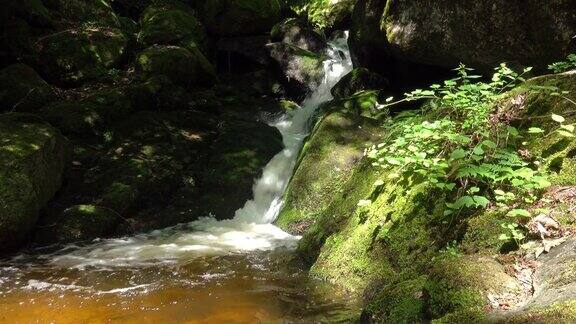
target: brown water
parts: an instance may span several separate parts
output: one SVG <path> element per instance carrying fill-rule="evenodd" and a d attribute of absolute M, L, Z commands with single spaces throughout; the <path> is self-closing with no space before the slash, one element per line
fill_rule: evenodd
<path fill-rule="evenodd" d="M 59 268 L 31 255 L 4 263 L 0 271 L 0 323 L 100 323 L 107 322 L 142 323 L 350 323 L 358 316 L 355 302 L 345 294 L 324 283 L 309 279 L 305 272 L 288 264 L 290 251 L 276 252 L 267 251 L 221 256 L 203 257 L 177 263 L 132 267 L 127 266 L 110 268 L 90 266 L 81 269 Z"/>

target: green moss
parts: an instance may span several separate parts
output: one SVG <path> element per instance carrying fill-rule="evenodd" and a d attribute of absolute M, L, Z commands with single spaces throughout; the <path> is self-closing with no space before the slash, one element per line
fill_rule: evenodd
<path fill-rule="evenodd" d="M 73 29 L 62 31 L 42 38 L 35 44 L 40 67 L 49 78 L 65 84 L 74 84 L 104 76 L 107 69 L 116 66 L 122 59 L 126 49 L 128 41 L 127 37 L 118 29 L 108 28 L 88 28 L 84 29 Z"/>
<path fill-rule="evenodd" d="M 325 209 L 332 200 L 334 196 L 342 191 L 342 186 L 349 178 L 353 167 L 361 160 L 363 151 L 366 142 L 375 139 L 374 134 L 376 127 L 371 121 L 348 113 L 336 111 L 327 115 L 319 120 L 311 136 L 307 141 L 302 151 L 298 166 L 291 180 L 290 187 L 286 194 L 284 207 L 277 221 L 277 225 L 288 231 L 295 232 L 293 226 L 308 225 L 313 222 L 316 214 Z"/>
<path fill-rule="evenodd" d="M 529 309 L 518 314 L 513 315 L 504 320 L 500 320 L 500 322 L 511 323 L 564 323 L 571 323 L 576 321 L 576 300 L 570 300 L 566 301 L 555 303 L 547 307 Z"/>
<path fill-rule="evenodd" d="M 227 0 L 207 0 L 200 7 L 200 14 L 207 29 L 212 33 L 221 36 L 229 36 L 252 35 L 260 33 L 269 32 L 273 25 L 280 20 L 280 4 L 278 0 L 247 0 L 243 1 Z"/>
<path fill-rule="evenodd" d="M 24 64 L 14 64 L 0 70 L 0 110 L 19 111 L 35 111 L 55 98 L 54 89 L 48 84 L 30 67 Z"/>
<path fill-rule="evenodd" d="M 141 19 L 141 24 L 142 28 L 137 37 L 138 42 L 144 45 L 148 46 L 156 44 L 166 44 L 186 46 L 192 43 L 197 44 L 205 54 L 208 50 L 208 41 L 203 27 L 196 17 L 192 8 L 187 7 L 183 4 L 177 7 L 172 6 L 165 8 L 157 5 L 153 5 L 147 8 L 144 12 Z"/>
<path fill-rule="evenodd" d="M 502 249 L 505 242 L 499 239 L 499 236 L 504 233 L 504 232 L 500 225 L 505 218 L 502 212 L 488 210 L 486 211 L 482 211 L 472 216 L 465 221 L 467 225 L 466 232 L 460 246 L 462 250 L 469 254 L 476 253 L 480 253 L 491 254 L 499 252 Z"/>
<path fill-rule="evenodd" d="M 174 46 L 155 45 L 150 47 L 145 50 L 138 56 L 137 61 L 140 70 L 148 76 L 153 76 L 162 75 L 168 78 L 175 84 L 188 87 L 195 85 L 211 85 L 218 81 L 214 68 L 204 56 L 196 47 L 192 47 L 192 50 Z"/>
<path fill-rule="evenodd" d="M 312 0 L 306 7 L 306 9 L 308 20 L 319 28 L 331 30 L 335 28 L 341 28 L 350 18 L 354 6 L 357 0 L 340 0 L 336 1 L 324 0 Z"/>
<path fill-rule="evenodd" d="M 370 314 L 372 318 L 380 322 L 393 323 L 414 323 L 418 322 L 425 317 L 426 307 L 426 302 L 424 292 L 424 288 L 427 280 L 427 276 L 421 276 L 414 279 L 401 280 L 397 277 L 387 278 L 384 285 L 378 285 L 370 290 L 377 290 L 374 297 L 371 297 L 369 303 L 365 306 L 364 310 Z"/>
<path fill-rule="evenodd" d="M 505 273 L 504 267 L 494 260 L 488 257 L 474 256 L 458 256 L 444 255 L 434 262 L 426 288 L 429 296 L 429 308 L 432 318 L 439 318 L 454 312 L 460 313 L 475 310 L 484 309 L 488 303 L 487 295 L 491 293 L 495 295 L 506 294 L 523 294 L 523 288 L 517 280 Z"/>

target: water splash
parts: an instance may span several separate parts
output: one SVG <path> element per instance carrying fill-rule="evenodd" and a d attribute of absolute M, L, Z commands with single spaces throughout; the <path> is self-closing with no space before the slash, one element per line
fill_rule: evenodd
<path fill-rule="evenodd" d="M 300 238 L 286 233 L 272 224 L 282 207 L 282 197 L 293 172 L 303 142 L 309 131 L 312 117 L 321 104 L 332 99 L 331 89 L 352 67 L 347 46 L 347 34 L 331 42 L 326 54 L 327 58 L 324 62 L 324 80 L 303 102 L 300 109 L 289 113 L 270 124 L 280 130 L 283 139 L 284 149 L 279 153 L 264 167 L 262 177 L 257 179 L 253 187 L 253 199 L 246 202 L 243 208 L 237 210 L 233 219 L 219 221 L 210 217 L 205 217 L 193 222 L 147 233 L 123 238 L 101 240 L 86 246 L 69 246 L 53 254 L 46 254 L 39 257 L 52 266 L 83 269 L 89 266 L 100 268 L 112 267 L 157 265 L 163 263 L 174 263 L 199 257 L 259 250 L 270 250 L 281 247 L 292 248 Z"/>

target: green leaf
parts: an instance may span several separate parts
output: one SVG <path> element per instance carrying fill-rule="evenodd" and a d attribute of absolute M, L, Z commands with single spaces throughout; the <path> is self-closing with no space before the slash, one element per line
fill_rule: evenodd
<path fill-rule="evenodd" d="M 574 137 L 576 136 L 572 133 L 564 130 L 559 129 L 561 130 L 556 131 L 562 136 L 567 137 L 572 138 L 570 137 Z"/>
<path fill-rule="evenodd" d="M 563 123 L 565 120 L 565 118 L 561 116 L 556 114 L 552 114 L 551 117 L 553 120 L 559 123 Z"/>
<path fill-rule="evenodd" d="M 481 207 L 486 208 L 490 202 L 487 198 L 483 196 L 479 196 L 475 195 L 473 198 L 476 205 L 481 206 Z"/>
<path fill-rule="evenodd" d="M 573 126 L 575 125 L 561 125 L 560 127 L 565 130 L 569 131 L 570 132 L 574 132 L 575 127 Z"/>
<path fill-rule="evenodd" d="M 544 133 L 544 130 L 540 128 L 536 127 L 530 127 L 528 130 L 529 133 L 533 134 Z"/>
<path fill-rule="evenodd" d="M 522 209 L 513 209 L 507 213 L 507 216 L 514 217 L 527 217 L 527 218 L 531 217 L 531 213 L 526 210 Z"/>
<path fill-rule="evenodd" d="M 373 202 L 370 200 L 360 200 L 357 204 L 357 206 L 361 207 L 370 205 Z"/>
<path fill-rule="evenodd" d="M 464 158 L 467 154 L 468 153 L 464 150 L 460 148 L 453 151 L 450 157 L 451 160 L 455 160 Z"/>

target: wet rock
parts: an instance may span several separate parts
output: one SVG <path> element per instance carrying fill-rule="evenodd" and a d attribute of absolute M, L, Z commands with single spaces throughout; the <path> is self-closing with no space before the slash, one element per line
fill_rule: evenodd
<path fill-rule="evenodd" d="M 34 111 L 53 100 L 55 96 L 54 89 L 48 84 L 30 67 L 24 64 L 14 64 L 0 70 L 0 110 L 5 111 Z"/>
<path fill-rule="evenodd" d="M 267 45 L 270 51 L 270 55 L 279 69 L 285 77 L 289 88 L 293 96 L 300 97 L 319 86 L 323 79 L 324 75 L 323 57 L 322 56 L 286 43 L 274 43 Z"/>
<path fill-rule="evenodd" d="M 119 29 L 109 28 L 87 28 L 85 29 L 70 29 L 46 36 L 40 39 L 35 45 L 37 56 L 37 62 L 41 72 L 50 80 L 67 85 L 76 85 L 88 80 L 92 80 L 105 75 L 107 69 L 116 66 L 121 60 L 126 51 L 128 39 Z"/>
<path fill-rule="evenodd" d="M 341 98 L 348 97 L 362 90 L 384 90 L 389 85 L 388 80 L 383 77 L 364 68 L 356 68 L 341 78 L 331 90 L 332 95 L 336 98 Z"/>
<path fill-rule="evenodd" d="M 218 138 L 211 147 L 212 154 L 200 178 L 201 188 L 203 195 L 200 205 L 203 211 L 202 215 L 213 214 L 219 219 L 233 218 L 235 211 L 243 206 L 246 201 L 252 197 L 252 186 L 262 169 L 274 155 L 282 150 L 282 143 L 281 136 L 278 130 L 261 122 L 235 121 L 224 125 Z"/>
<path fill-rule="evenodd" d="M 137 61 L 139 69 L 147 76 L 152 76 L 163 75 L 170 79 L 173 83 L 186 87 L 190 87 L 196 85 L 210 86 L 217 82 L 218 79 L 211 64 L 197 48 L 192 47 L 191 50 L 175 46 L 154 45 L 145 50 L 138 56 Z"/>
<path fill-rule="evenodd" d="M 352 12 L 355 4 L 357 0 L 315 0 L 310 2 L 307 11 L 308 20 L 314 24 L 326 30 L 345 29 L 349 26 Z"/>
<path fill-rule="evenodd" d="M 282 42 L 296 46 L 305 50 L 317 53 L 323 52 L 327 48 L 327 44 L 325 38 L 314 30 L 312 26 L 302 19 L 294 18 L 290 18 L 284 20 L 273 27 L 271 33 L 271 40 L 274 42 Z"/>
<path fill-rule="evenodd" d="M 68 159 L 68 146 L 66 141 L 57 130 L 43 123 L 25 122 L 16 122 L 5 116 L 0 122 L 0 132 L 1 136 L 0 155 L 0 249 L 6 251 L 18 247 L 37 221 L 39 210 L 53 197 L 60 187 L 63 175 Z"/>
<path fill-rule="evenodd" d="M 65 209 L 55 223 L 48 226 L 39 227 L 35 232 L 35 242 L 40 243 L 47 243 L 56 242 L 63 243 L 93 239 L 109 235 L 121 219 L 119 215 L 114 210 L 100 206 L 90 205 L 77 205 Z"/>
<path fill-rule="evenodd" d="M 502 62 L 526 66 L 533 66 L 539 70 L 545 70 L 548 64 L 559 60 L 575 50 L 576 18 L 574 1 L 550 1 L 544 8 L 540 1 L 511 2 L 503 0 L 495 1 L 456 2 L 450 1 L 410 1 L 360 0 L 355 8 L 351 34 L 353 50 L 362 66 L 371 68 L 390 69 L 383 61 L 388 57 L 403 61 L 453 68 L 461 62 L 467 65 L 489 72 Z M 379 66 L 378 61 L 385 64 Z"/>
<path fill-rule="evenodd" d="M 263 34 L 269 31 L 274 24 L 280 20 L 280 15 L 281 7 L 278 0 L 247 0 L 243 1 L 227 0 L 208 0 L 198 6 L 199 12 L 199 16 L 203 18 L 203 23 L 210 33 L 220 36 L 238 36 Z"/>
<path fill-rule="evenodd" d="M 151 5 L 144 10 L 140 20 L 141 30 L 137 35 L 138 42 L 146 46 L 158 44 L 178 45 L 184 47 L 189 44 L 197 44 L 204 54 L 208 52 L 208 40 L 204 28 L 196 17 L 194 10 L 184 4 L 175 2 L 170 2 L 166 3 L 160 2 L 160 3 Z"/>

